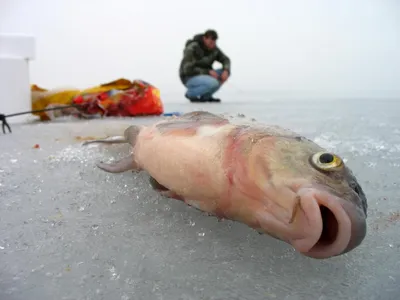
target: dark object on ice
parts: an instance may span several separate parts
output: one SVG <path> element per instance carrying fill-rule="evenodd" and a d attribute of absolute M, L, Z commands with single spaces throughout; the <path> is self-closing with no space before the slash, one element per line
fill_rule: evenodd
<path fill-rule="evenodd" d="M 51 110 L 64 109 L 67 107 L 77 107 L 77 105 L 71 105 L 69 106 L 55 107 L 43 109 L 41 110 L 34 110 L 16 113 L 7 115 L 1 114 L 0 115 L 0 120 L 2 123 L 2 129 L 4 134 L 6 134 L 6 132 L 5 128 L 7 127 L 7 128 L 11 134 L 12 132 L 12 131 L 9 124 L 8 123 L 6 118 L 16 116 L 27 114 L 29 114 L 39 112 L 49 111 Z"/>
<path fill-rule="evenodd" d="M 4 135 L 6 132 L 5 128 L 7 127 L 7 128 L 11 134 L 11 132 L 12 132 L 10 127 L 8 123 L 7 124 L 6 116 L 4 114 L 0 114 L 0 120 L 2 123 L 2 128 Z"/>

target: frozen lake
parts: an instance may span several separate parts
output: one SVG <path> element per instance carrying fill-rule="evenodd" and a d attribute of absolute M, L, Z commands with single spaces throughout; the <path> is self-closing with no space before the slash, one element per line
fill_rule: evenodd
<path fill-rule="evenodd" d="M 106 157 L 123 156 L 129 151 L 127 145 L 81 147 L 79 136 L 111 134 L 124 129 L 126 124 L 151 122 L 155 119 L 85 121 L 11 126 L 14 133 L 0 136 L 0 300 L 38 299 L 43 300 L 101 299 L 220 300 L 268 299 L 287 300 L 331 299 L 400 300 L 400 146 L 400 102 L 388 101 L 353 101 L 345 102 L 283 101 L 265 103 L 207 104 L 166 104 L 166 111 L 186 111 L 202 109 L 218 113 L 243 114 L 260 122 L 280 125 L 300 133 L 344 157 L 358 179 L 368 198 L 368 229 L 366 238 L 361 246 L 346 255 L 325 260 L 316 260 L 299 255 L 287 244 L 266 236 L 261 236 L 246 226 L 228 221 L 220 222 L 178 201 L 161 197 L 151 189 L 146 174 L 110 174 L 95 168 L 95 162 Z M 32 147 L 39 143 L 39 150 Z"/>

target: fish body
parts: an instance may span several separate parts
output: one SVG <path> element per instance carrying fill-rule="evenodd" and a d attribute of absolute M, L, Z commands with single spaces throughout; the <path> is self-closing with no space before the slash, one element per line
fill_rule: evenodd
<path fill-rule="evenodd" d="M 241 222 L 261 233 L 265 233 L 288 243 L 304 255 L 315 258 L 327 258 L 348 252 L 360 245 L 366 234 L 367 201 L 364 192 L 351 171 L 338 155 L 329 152 L 315 143 L 291 131 L 275 126 L 234 124 L 222 117 L 208 112 L 196 111 L 179 116 L 166 119 L 149 126 L 130 126 L 125 132 L 125 137 L 118 142 L 129 142 L 133 148 L 133 154 L 114 164 L 98 163 L 99 168 L 109 172 L 121 172 L 133 169 L 146 171 L 151 177 L 153 187 L 168 197 L 178 199 L 200 210 L 222 218 Z"/>

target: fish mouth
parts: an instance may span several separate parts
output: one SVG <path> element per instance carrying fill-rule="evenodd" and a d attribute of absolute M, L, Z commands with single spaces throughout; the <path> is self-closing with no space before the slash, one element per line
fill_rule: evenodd
<path fill-rule="evenodd" d="M 309 257 L 320 259 L 327 258 L 340 255 L 350 251 L 359 246 L 366 236 L 366 217 L 363 210 L 353 203 L 336 196 L 326 191 L 311 187 L 301 188 L 296 192 L 299 200 L 299 208 L 293 221 L 293 224 L 296 237 L 289 238 L 288 241 L 296 250 Z"/>

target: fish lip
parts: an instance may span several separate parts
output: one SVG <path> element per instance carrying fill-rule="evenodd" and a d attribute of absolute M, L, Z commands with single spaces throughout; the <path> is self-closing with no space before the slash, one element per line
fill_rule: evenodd
<path fill-rule="evenodd" d="M 300 223 L 300 237 L 289 240 L 289 243 L 297 250 L 303 254 L 310 257 L 320 259 L 327 258 L 340 255 L 350 251 L 359 246 L 366 236 L 366 216 L 363 210 L 352 203 L 341 198 L 320 187 L 307 186 L 305 187 L 300 187 L 296 192 L 300 199 L 300 203 L 304 216 L 308 223 L 304 228 L 308 228 L 301 232 L 302 226 Z M 323 243 L 326 230 L 324 231 L 324 219 L 333 222 L 325 224 L 326 228 L 330 231 L 327 225 L 331 224 L 337 234 L 330 243 Z M 325 207 L 328 211 L 328 215 L 324 215 L 320 207 Z"/>

